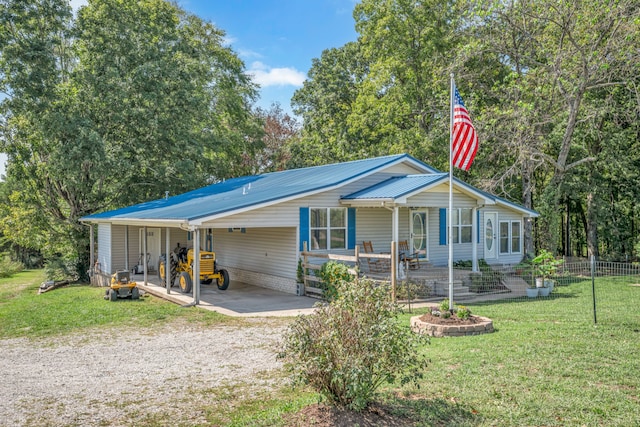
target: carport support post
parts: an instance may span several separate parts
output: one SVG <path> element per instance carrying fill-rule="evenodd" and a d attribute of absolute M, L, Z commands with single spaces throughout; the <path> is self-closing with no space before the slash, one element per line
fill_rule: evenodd
<path fill-rule="evenodd" d="M 147 272 L 148 268 L 147 263 L 147 228 L 145 225 L 143 228 L 144 239 L 143 237 L 143 255 L 142 253 L 143 261 L 143 269 L 144 285 L 147 286 L 148 282 Z"/>
<path fill-rule="evenodd" d="M 130 271 L 129 266 L 129 227 L 127 224 L 125 227 L 125 243 L 124 247 L 125 261 L 125 270 Z"/>
<path fill-rule="evenodd" d="M 200 301 L 200 229 L 196 228 L 194 233 L 193 244 L 194 257 L 193 274 L 193 292 L 194 304 L 198 305 Z"/>
<path fill-rule="evenodd" d="M 172 283 L 170 283 L 171 273 L 171 266 L 170 245 L 170 228 L 166 226 L 165 247 L 165 277 L 166 293 L 170 295 L 170 290 Z"/>

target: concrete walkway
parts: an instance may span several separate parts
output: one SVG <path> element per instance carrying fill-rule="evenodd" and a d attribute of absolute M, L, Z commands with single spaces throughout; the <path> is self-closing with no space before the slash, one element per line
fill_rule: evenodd
<path fill-rule="evenodd" d="M 294 295 L 231 280 L 228 289 L 224 291 L 218 290 L 216 284 L 206 285 L 201 285 L 200 292 L 200 303 L 198 307 L 230 316 L 239 317 L 288 317 L 312 313 L 314 305 L 321 300 L 313 298 Z M 147 286 L 143 284 L 142 275 L 134 277 L 140 289 L 148 293 L 181 305 L 191 305 L 193 301 L 193 294 L 182 294 L 177 287 L 173 287 L 168 295 L 165 288 L 153 283 L 149 280 Z"/>

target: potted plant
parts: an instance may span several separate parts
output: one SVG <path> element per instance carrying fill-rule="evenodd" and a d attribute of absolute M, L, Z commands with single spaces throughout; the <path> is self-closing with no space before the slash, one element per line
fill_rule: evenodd
<path fill-rule="evenodd" d="M 535 281 L 533 284 L 529 284 L 529 285 L 526 289 L 526 291 L 527 297 L 532 298 L 534 298 L 538 296 L 539 292 L 539 288 L 535 287 Z"/>
<path fill-rule="evenodd" d="M 531 262 L 535 276 L 536 287 L 539 288 L 541 296 L 548 296 L 553 288 L 553 281 L 551 277 L 556 275 L 558 267 L 561 265 L 563 261 L 557 259 L 547 250 L 543 249 Z"/>

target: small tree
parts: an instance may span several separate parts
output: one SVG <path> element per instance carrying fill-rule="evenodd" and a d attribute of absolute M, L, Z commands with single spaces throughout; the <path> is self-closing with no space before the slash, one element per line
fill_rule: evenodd
<path fill-rule="evenodd" d="M 356 283 L 343 281 L 336 284 L 337 296 L 331 303 L 319 306 L 313 315 L 297 317 L 285 336 L 282 350 L 279 355 L 296 384 L 308 384 L 332 404 L 355 410 L 362 410 L 371 402 L 378 388 L 385 383 L 392 383 L 399 379 L 402 384 L 410 382 L 418 383 L 426 366 L 426 358 L 421 352 L 422 346 L 429 338 L 411 332 L 409 325 L 403 325 L 396 319 L 401 310 L 389 297 L 383 288 L 376 286 L 371 280 L 361 280 Z"/>

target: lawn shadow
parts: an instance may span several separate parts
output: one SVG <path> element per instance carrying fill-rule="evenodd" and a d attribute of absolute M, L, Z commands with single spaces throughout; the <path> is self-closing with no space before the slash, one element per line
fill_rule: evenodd
<path fill-rule="evenodd" d="M 482 421 L 482 417 L 473 409 L 460 404 L 453 400 L 448 400 L 440 398 L 428 398 L 413 396 L 405 397 L 395 396 L 386 402 L 390 411 L 398 415 L 404 416 L 415 420 L 419 425 L 440 426 L 474 426 L 479 425 Z"/>

